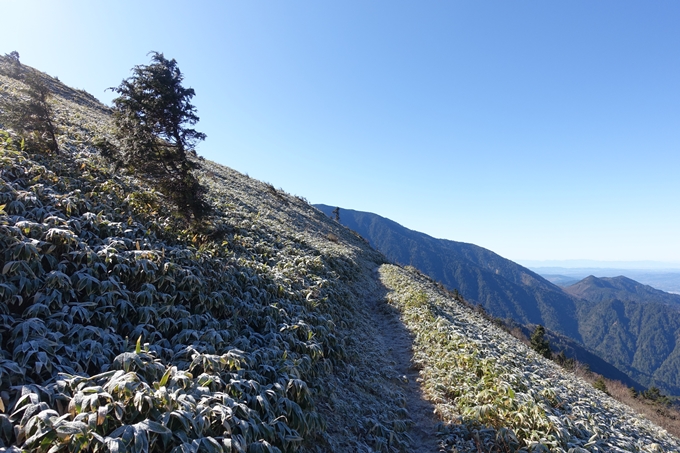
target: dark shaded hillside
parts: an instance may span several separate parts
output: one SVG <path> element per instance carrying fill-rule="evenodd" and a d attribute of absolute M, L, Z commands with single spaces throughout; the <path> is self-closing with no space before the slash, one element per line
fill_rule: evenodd
<path fill-rule="evenodd" d="M 485 309 L 496 317 L 509 318 L 525 324 L 542 324 L 551 330 L 562 333 L 574 339 L 580 339 L 577 318 L 577 300 L 535 273 L 486 249 L 472 244 L 434 238 L 422 233 L 407 229 L 393 221 L 371 213 L 342 209 L 340 213 L 342 224 L 356 231 L 390 259 L 405 265 L 412 265 L 452 290 L 456 289 L 469 301 L 483 305 Z M 326 205 L 314 205 L 329 216 L 334 208 Z"/>
<path fill-rule="evenodd" d="M 589 276 L 579 282 L 564 289 L 571 294 L 586 300 L 589 304 L 584 304 L 579 314 L 580 333 L 585 346 L 613 365 L 620 369 L 633 379 L 648 387 L 654 385 L 676 395 L 680 393 L 680 346 L 678 342 L 680 335 L 680 296 L 664 292 L 622 276 L 610 278 Z"/>
<path fill-rule="evenodd" d="M 680 322 L 680 311 L 656 302 L 639 303 L 628 300 L 623 301 L 614 299 L 601 302 L 589 307 L 584 307 L 580 315 L 580 330 L 586 346 L 645 386 L 655 385 L 675 395 L 680 394 Z"/>
<path fill-rule="evenodd" d="M 564 288 L 565 291 L 574 296 L 595 303 L 616 299 L 621 300 L 626 300 L 641 303 L 655 302 L 675 307 L 680 309 L 680 295 L 672 294 L 659 290 L 626 277 L 622 276 L 610 278 L 606 277 L 599 278 L 590 276 L 574 284 Z"/>
<path fill-rule="evenodd" d="M 546 336 L 554 355 L 559 352 L 563 352 L 566 357 L 574 359 L 580 363 L 587 365 L 588 369 L 593 372 L 603 376 L 609 379 L 618 381 L 629 387 L 632 387 L 638 390 L 642 390 L 646 387 L 635 380 L 625 372 L 608 362 L 599 355 L 586 347 L 581 343 L 566 336 L 547 331 Z M 529 338 L 534 331 L 528 326 L 521 326 L 520 328 L 525 336 Z"/>

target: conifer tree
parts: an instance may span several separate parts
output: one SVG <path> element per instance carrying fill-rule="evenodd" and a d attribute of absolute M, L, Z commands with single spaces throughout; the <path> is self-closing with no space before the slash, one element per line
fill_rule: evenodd
<path fill-rule="evenodd" d="M 151 64 L 134 66 L 133 76 L 125 80 L 116 88 L 111 89 L 120 95 L 114 100 L 116 133 L 121 145 L 117 160 L 123 165 L 132 169 L 157 187 L 176 204 L 179 209 L 188 217 L 192 214 L 196 220 L 205 214 L 207 206 L 203 198 L 205 190 L 192 172 L 198 166 L 189 159 L 189 155 L 196 156 L 195 145 L 206 138 L 204 134 L 189 127 L 199 121 L 195 108 L 190 102 L 195 94 L 194 89 L 182 87 L 183 76 L 174 59 L 168 61 L 162 53 L 152 52 Z"/>
<path fill-rule="evenodd" d="M 538 325 L 535 329 L 530 339 L 531 348 L 546 358 L 550 359 L 552 358 L 552 354 L 548 340 L 545 337 L 545 329 L 542 325 Z"/>
<path fill-rule="evenodd" d="M 607 394 L 609 394 L 606 384 L 603 377 L 602 376 L 598 376 L 596 380 L 594 381 L 593 386 L 594 388 L 603 392 Z"/>
<path fill-rule="evenodd" d="M 10 77 L 17 79 L 20 79 L 24 68 L 22 66 L 20 60 L 20 56 L 17 51 L 13 51 L 0 57 L 0 72 L 4 73 Z"/>
<path fill-rule="evenodd" d="M 51 92 L 39 75 L 31 72 L 26 74 L 22 81 L 26 87 L 20 91 L 19 96 L 3 98 L 0 103 L 0 123 L 6 128 L 12 129 L 24 139 L 29 149 L 34 150 L 46 149 L 56 153 L 59 149 L 57 138 L 57 128 L 53 120 L 54 114 L 50 101 Z"/>
<path fill-rule="evenodd" d="M 18 52 L 17 51 L 13 51 L 8 54 L 4 56 L 13 64 L 20 65 L 20 56 Z"/>

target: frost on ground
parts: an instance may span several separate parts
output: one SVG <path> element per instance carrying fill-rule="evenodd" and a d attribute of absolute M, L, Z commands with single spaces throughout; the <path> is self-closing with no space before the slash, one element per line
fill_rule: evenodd
<path fill-rule="evenodd" d="M 60 153 L 27 152 L 5 132 L 0 138 L 0 451 L 232 452 L 237 453 L 317 452 L 560 451 L 678 451 L 678 441 L 596 390 L 543 359 L 466 308 L 418 273 L 388 264 L 367 242 L 297 197 L 210 161 L 200 160 L 200 180 L 207 188 L 213 211 L 199 232 L 189 227 L 162 195 L 132 174 L 116 169 L 101 154 L 101 143 L 115 147 L 109 110 L 85 93 L 67 87 L 43 74 L 52 91 L 59 132 Z M 0 96 L 18 96 L 22 81 L 0 73 Z"/>
<path fill-rule="evenodd" d="M 380 279 L 388 289 L 387 300 L 401 311 L 404 324 L 414 336 L 414 361 L 420 369 L 425 393 L 443 422 L 441 437 L 447 448 L 453 451 L 513 451 L 519 449 L 535 451 L 680 451 L 680 442 L 662 429 L 641 417 L 625 406 L 532 351 L 513 337 L 492 325 L 416 271 L 385 264 L 380 269 Z"/>

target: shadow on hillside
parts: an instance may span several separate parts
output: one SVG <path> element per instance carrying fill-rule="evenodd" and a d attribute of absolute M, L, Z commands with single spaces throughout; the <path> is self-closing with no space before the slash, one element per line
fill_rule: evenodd
<path fill-rule="evenodd" d="M 380 353 L 390 369 L 380 371 L 403 395 L 403 403 L 411 419 L 412 424 L 407 432 L 412 441 L 410 451 L 417 452 L 435 452 L 439 451 L 437 436 L 439 421 L 435 414 L 434 405 L 426 399 L 419 380 L 419 367 L 415 361 L 413 347 L 414 337 L 401 320 L 399 310 L 386 302 L 389 290 L 376 278 L 377 287 L 370 298 L 366 299 L 367 308 L 370 312 L 370 324 Z"/>
<path fill-rule="evenodd" d="M 398 384 L 405 397 L 405 405 L 413 422 L 407 434 L 412 438 L 410 452 L 475 451 L 515 451 L 520 447 L 511 430 L 503 428 L 497 429 L 493 426 L 481 424 L 475 419 L 460 415 L 456 416 L 456 423 L 446 422 L 440 419 L 436 412 L 434 404 L 428 400 L 419 378 L 421 368 L 414 351 L 414 336 L 401 319 L 401 311 L 387 302 L 388 288 L 378 281 L 379 288 L 367 303 L 372 313 L 372 318 L 378 341 L 383 344 L 385 357 L 391 364 L 398 377 Z M 447 313 L 441 315 L 453 321 Z"/>

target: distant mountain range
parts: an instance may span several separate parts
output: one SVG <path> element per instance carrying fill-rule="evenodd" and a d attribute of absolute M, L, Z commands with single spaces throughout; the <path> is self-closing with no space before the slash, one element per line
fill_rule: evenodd
<path fill-rule="evenodd" d="M 476 245 L 436 238 L 406 228 L 393 221 L 372 213 L 340 209 L 340 222 L 363 236 L 369 243 L 395 262 L 415 267 L 452 290 L 457 289 L 468 302 L 481 305 L 493 316 L 512 320 L 524 325 L 542 324 L 551 332 L 553 346 L 590 365 L 594 371 L 632 386 L 657 386 L 668 393 L 680 396 L 680 295 L 669 294 L 625 277 L 605 278 L 588 277 L 565 288 L 560 287 L 527 268 Z M 320 210 L 330 216 L 335 206 L 315 205 Z"/>
<path fill-rule="evenodd" d="M 519 260 L 516 262 L 531 269 L 538 268 L 586 269 L 620 269 L 640 271 L 669 271 L 680 272 L 680 262 L 656 261 L 647 260 L 645 261 L 612 261 L 590 260 L 580 259 L 582 260 Z"/>
<path fill-rule="evenodd" d="M 544 278 L 554 284 L 559 286 L 564 287 L 574 284 L 580 281 L 582 279 L 560 274 L 556 274 L 546 273 L 535 271 Z"/>
<path fill-rule="evenodd" d="M 597 303 L 610 300 L 617 300 L 630 301 L 640 303 L 646 303 L 652 301 L 680 308 L 680 295 L 665 292 L 623 276 L 598 278 L 591 275 L 571 285 L 564 288 L 564 291 L 574 296 L 588 301 Z"/>
<path fill-rule="evenodd" d="M 568 286 L 588 276 L 592 275 L 598 277 L 614 277 L 623 275 L 638 282 L 648 285 L 660 290 L 673 293 L 680 294 L 680 270 L 676 269 L 639 269 L 619 267 L 604 268 L 602 267 L 585 267 L 579 268 L 526 266 L 533 271 L 550 281 L 560 286 Z"/>

